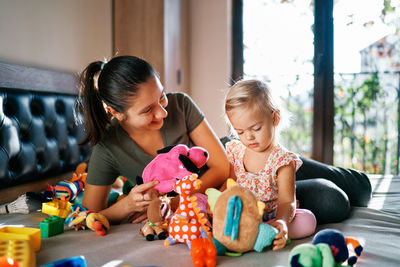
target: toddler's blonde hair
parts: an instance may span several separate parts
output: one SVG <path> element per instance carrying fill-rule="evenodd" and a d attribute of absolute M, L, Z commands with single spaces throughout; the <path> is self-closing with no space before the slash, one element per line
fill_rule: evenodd
<path fill-rule="evenodd" d="M 246 106 L 250 109 L 255 110 L 261 113 L 261 115 L 266 116 L 274 111 L 279 110 L 278 106 L 273 97 L 270 89 L 268 85 L 264 82 L 260 80 L 254 79 L 249 79 L 247 80 L 242 80 L 235 83 L 229 90 L 225 98 L 225 118 L 228 125 L 231 136 L 238 137 L 236 132 L 233 128 L 227 116 L 228 112 L 238 107 Z"/>
<path fill-rule="evenodd" d="M 270 114 L 274 111 L 279 109 L 277 105 L 272 96 L 271 91 L 267 84 L 262 81 L 254 79 L 247 80 L 242 80 L 235 83 L 230 89 L 227 94 L 225 98 L 225 114 L 235 108 L 245 105 L 258 111 L 262 112 L 261 114 L 265 115 Z"/>

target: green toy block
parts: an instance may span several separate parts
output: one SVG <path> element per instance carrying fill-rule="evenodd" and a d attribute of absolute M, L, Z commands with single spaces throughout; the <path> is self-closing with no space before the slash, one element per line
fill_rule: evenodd
<path fill-rule="evenodd" d="M 64 219 L 58 216 L 51 216 L 53 217 L 46 218 L 44 221 L 40 222 L 41 237 L 43 238 L 47 238 L 56 235 L 60 234 L 64 232 Z"/>

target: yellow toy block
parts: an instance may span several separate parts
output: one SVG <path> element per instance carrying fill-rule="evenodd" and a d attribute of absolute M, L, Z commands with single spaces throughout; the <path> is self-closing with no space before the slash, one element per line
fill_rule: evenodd
<path fill-rule="evenodd" d="M 12 259 L 14 262 L 18 262 L 18 266 L 23 267 L 36 267 L 36 256 L 33 250 L 32 245 L 28 240 L 12 240 L 0 239 L 0 257 L 5 256 Z"/>
<path fill-rule="evenodd" d="M 0 228 L 0 240 L 6 239 L 27 240 L 31 243 L 33 248 L 35 252 L 39 251 L 41 246 L 41 233 L 40 229 L 36 228 L 18 227 L 2 227 L 4 228 Z"/>
<path fill-rule="evenodd" d="M 54 216 L 58 216 L 65 219 L 71 211 L 71 203 L 67 201 L 64 201 L 56 199 L 55 200 L 45 203 L 42 204 L 42 213 L 43 213 Z"/>

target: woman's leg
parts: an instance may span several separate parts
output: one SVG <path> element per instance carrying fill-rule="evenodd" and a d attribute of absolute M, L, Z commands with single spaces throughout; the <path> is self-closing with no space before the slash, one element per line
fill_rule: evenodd
<path fill-rule="evenodd" d="M 371 197 L 371 185 L 368 177 L 363 173 L 357 170 L 331 166 L 307 158 L 301 157 L 303 164 L 296 173 L 296 181 L 306 180 L 318 178 L 322 178 L 332 182 L 344 191 L 347 195 L 351 205 L 354 206 L 359 206 L 366 207 Z"/>
<path fill-rule="evenodd" d="M 304 209 L 296 209 L 295 217 L 292 221 L 288 226 L 288 234 L 289 238 L 293 239 L 297 239 L 306 237 L 311 235 L 315 232 L 316 226 L 316 219 L 314 215 L 311 211 Z"/>
<path fill-rule="evenodd" d="M 332 182 L 325 179 L 312 179 L 310 180 L 296 181 L 296 198 L 299 200 L 300 208 L 310 210 L 315 216 L 318 224 L 330 223 L 334 223 L 342 221 L 348 217 L 350 210 L 350 203 L 346 193 Z"/>

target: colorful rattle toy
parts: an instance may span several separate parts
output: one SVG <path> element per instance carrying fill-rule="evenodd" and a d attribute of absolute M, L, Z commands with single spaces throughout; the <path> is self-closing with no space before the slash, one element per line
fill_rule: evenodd
<path fill-rule="evenodd" d="M 73 201 L 76 197 L 84 188 L 87 174 L 86 171 L 87 163 L 80 163 L 76 169 L 76 173 L 73 173 L 73 176 L 70 182 L 66 180 L 60 182 L 56 185 L 54 187 L 48 184 L 46 188 L 46 191 L 50 192 L 54 199 L 66 201 Z"/>

